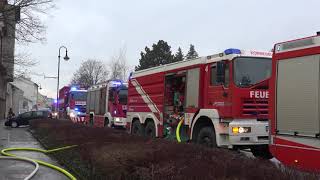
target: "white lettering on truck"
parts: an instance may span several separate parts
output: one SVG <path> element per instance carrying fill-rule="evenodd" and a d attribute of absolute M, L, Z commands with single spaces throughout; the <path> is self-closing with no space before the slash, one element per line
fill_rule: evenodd
<path fill-rule="evenodd" d="M 260 99 L 258 98 L 263 99 L 268 99 L 269 97 L 269 92 L 267 91 L 250 91 L 250 98 L 253 98 Z"/>

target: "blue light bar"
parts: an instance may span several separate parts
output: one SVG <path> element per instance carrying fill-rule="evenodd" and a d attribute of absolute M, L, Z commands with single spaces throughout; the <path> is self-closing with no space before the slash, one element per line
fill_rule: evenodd
<path fill-rule="evenodd" d="M 232 48 L 228 49 L 223 52 L 227 55 L 234 54 L 241 54 L 241 50 Z"/>
<path fill-rule="evenodd" d="M 114 86 L 118 86 L 122 85 L 122 81 L 111 81 L 112 85 Z"/>
<path fill-rule="evenodd" d="M 77 89 L 77 87 L 71 87 L 71 91 L 76 91 Z"/>
<path fill-rule="evenodd" d="M 75 111 L 79 111 L 79 108 L 75 108 Z"/>

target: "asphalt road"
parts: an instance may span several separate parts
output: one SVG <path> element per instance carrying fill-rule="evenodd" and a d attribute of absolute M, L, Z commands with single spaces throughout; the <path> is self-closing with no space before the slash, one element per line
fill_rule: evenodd
<path fill-rule="evenodd" d="M 5 148 L 18 147 L 23 147 L 38 148 L 43 149 L 36 139 L 33 138 L 31 134 L 27 131 L 29 127 L 18 128 L 14 129 L 10 128 L 4 126 L 4 121 L 0 119 L 0 150 Z M 29 174 L 33 171 L 34 167 L 26 162 L 10 160 L 0 160 L 0 180 L 20 180 L 25 178 Z M 40 165 L 39 170 L 32 180 L 66 180 L 69 179 L 62 174 L 56 171 L 46 167 Z M 31 152 L 11 152 L 17 155 L 34 159 L 42 160 L 49 163 L 59 166 L 58 163 L 49 157 L 41 153 Z"/>

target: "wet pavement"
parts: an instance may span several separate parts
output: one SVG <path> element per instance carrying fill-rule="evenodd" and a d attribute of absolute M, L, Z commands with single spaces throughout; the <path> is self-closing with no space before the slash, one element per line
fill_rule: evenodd
<path fill-rule="evenodd" d="M 28 127 L 16 128 L 4 127 L 4 120 L 0 120 L 0 150 L 6 148 L 19 147 L 23 147 L 38 148 L 43 149 L 37 140 L 33 138 L 32 134 L 28 131 Z M 33 171 L 34 167 L 33 165 L 26 162 L 21 161 L 7 160 L 0 160 L 0 180 L 19 180 L 23 179 L 27 176 Z M 62 174 L 57 171 L 51 169 L 40 165 L 39 171 L 36 174 L 31 180 L 67 180 L 68 178 Z M 56 161 L 45 155 L 41 153 L 20 151 L 18 152 L 11 151 L 10 153 L 17 154 L 17 155 L 30 158 L 44 161 L 60 167 Z"/>
<path fill-rule="evenodd" d="M 244 154 L 246 154 L 244 155 L 250 158 L 256 158 L 254 156 L 250 151 L 250 149 L 245 149 L 247 150 L 241 150 L 240 152 Z M 270 159 L 271 162 L 278 166 L 279 164 L 280 166 L 281 162 L 275 158 Z"/>

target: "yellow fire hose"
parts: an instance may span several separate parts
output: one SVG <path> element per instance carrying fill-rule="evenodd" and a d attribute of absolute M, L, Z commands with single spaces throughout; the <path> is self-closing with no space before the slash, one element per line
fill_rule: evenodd
<path fill-rule="evenodd" d="M 176 131 L 176 138 L 179 143 L 181 143 L 180 130 L 181 127 L 183 122 L 184 122 L 184 119 L 183 116 L 178 124 Z"/>
<path fill-rule="evenodd" d="M 68 146 L 60 148 L 58 148 L 50 150 L 46 150 L 34 148 L 11 148 L 3 149 L 1 152 L 1 154 L 5 156 L 12 157 L 18 160 L 23 160 L 32 162 L 32 161 L 37 163 L 38 164 L 49 167 L 62 173 L 72 180 L 76 180 L 76 179 L 72 174 L 65 170 L 59 167 L 46 162 L 40 160 L 36 160 L 28 158 L 20 157 L 16 155 L 8 153 L 6 152 L 9 151 L 29 151 L 40 152 L 46 154 L 64 150 L 76 147 L 78 145 L 74 145 L 72 146 Z M 30 179 L 35 173 L 29 178 Z M 39 169 L 37 168 L 36 168 L 37 170 Z M 31 174 L 28 176 L 29 177 Z"/>

